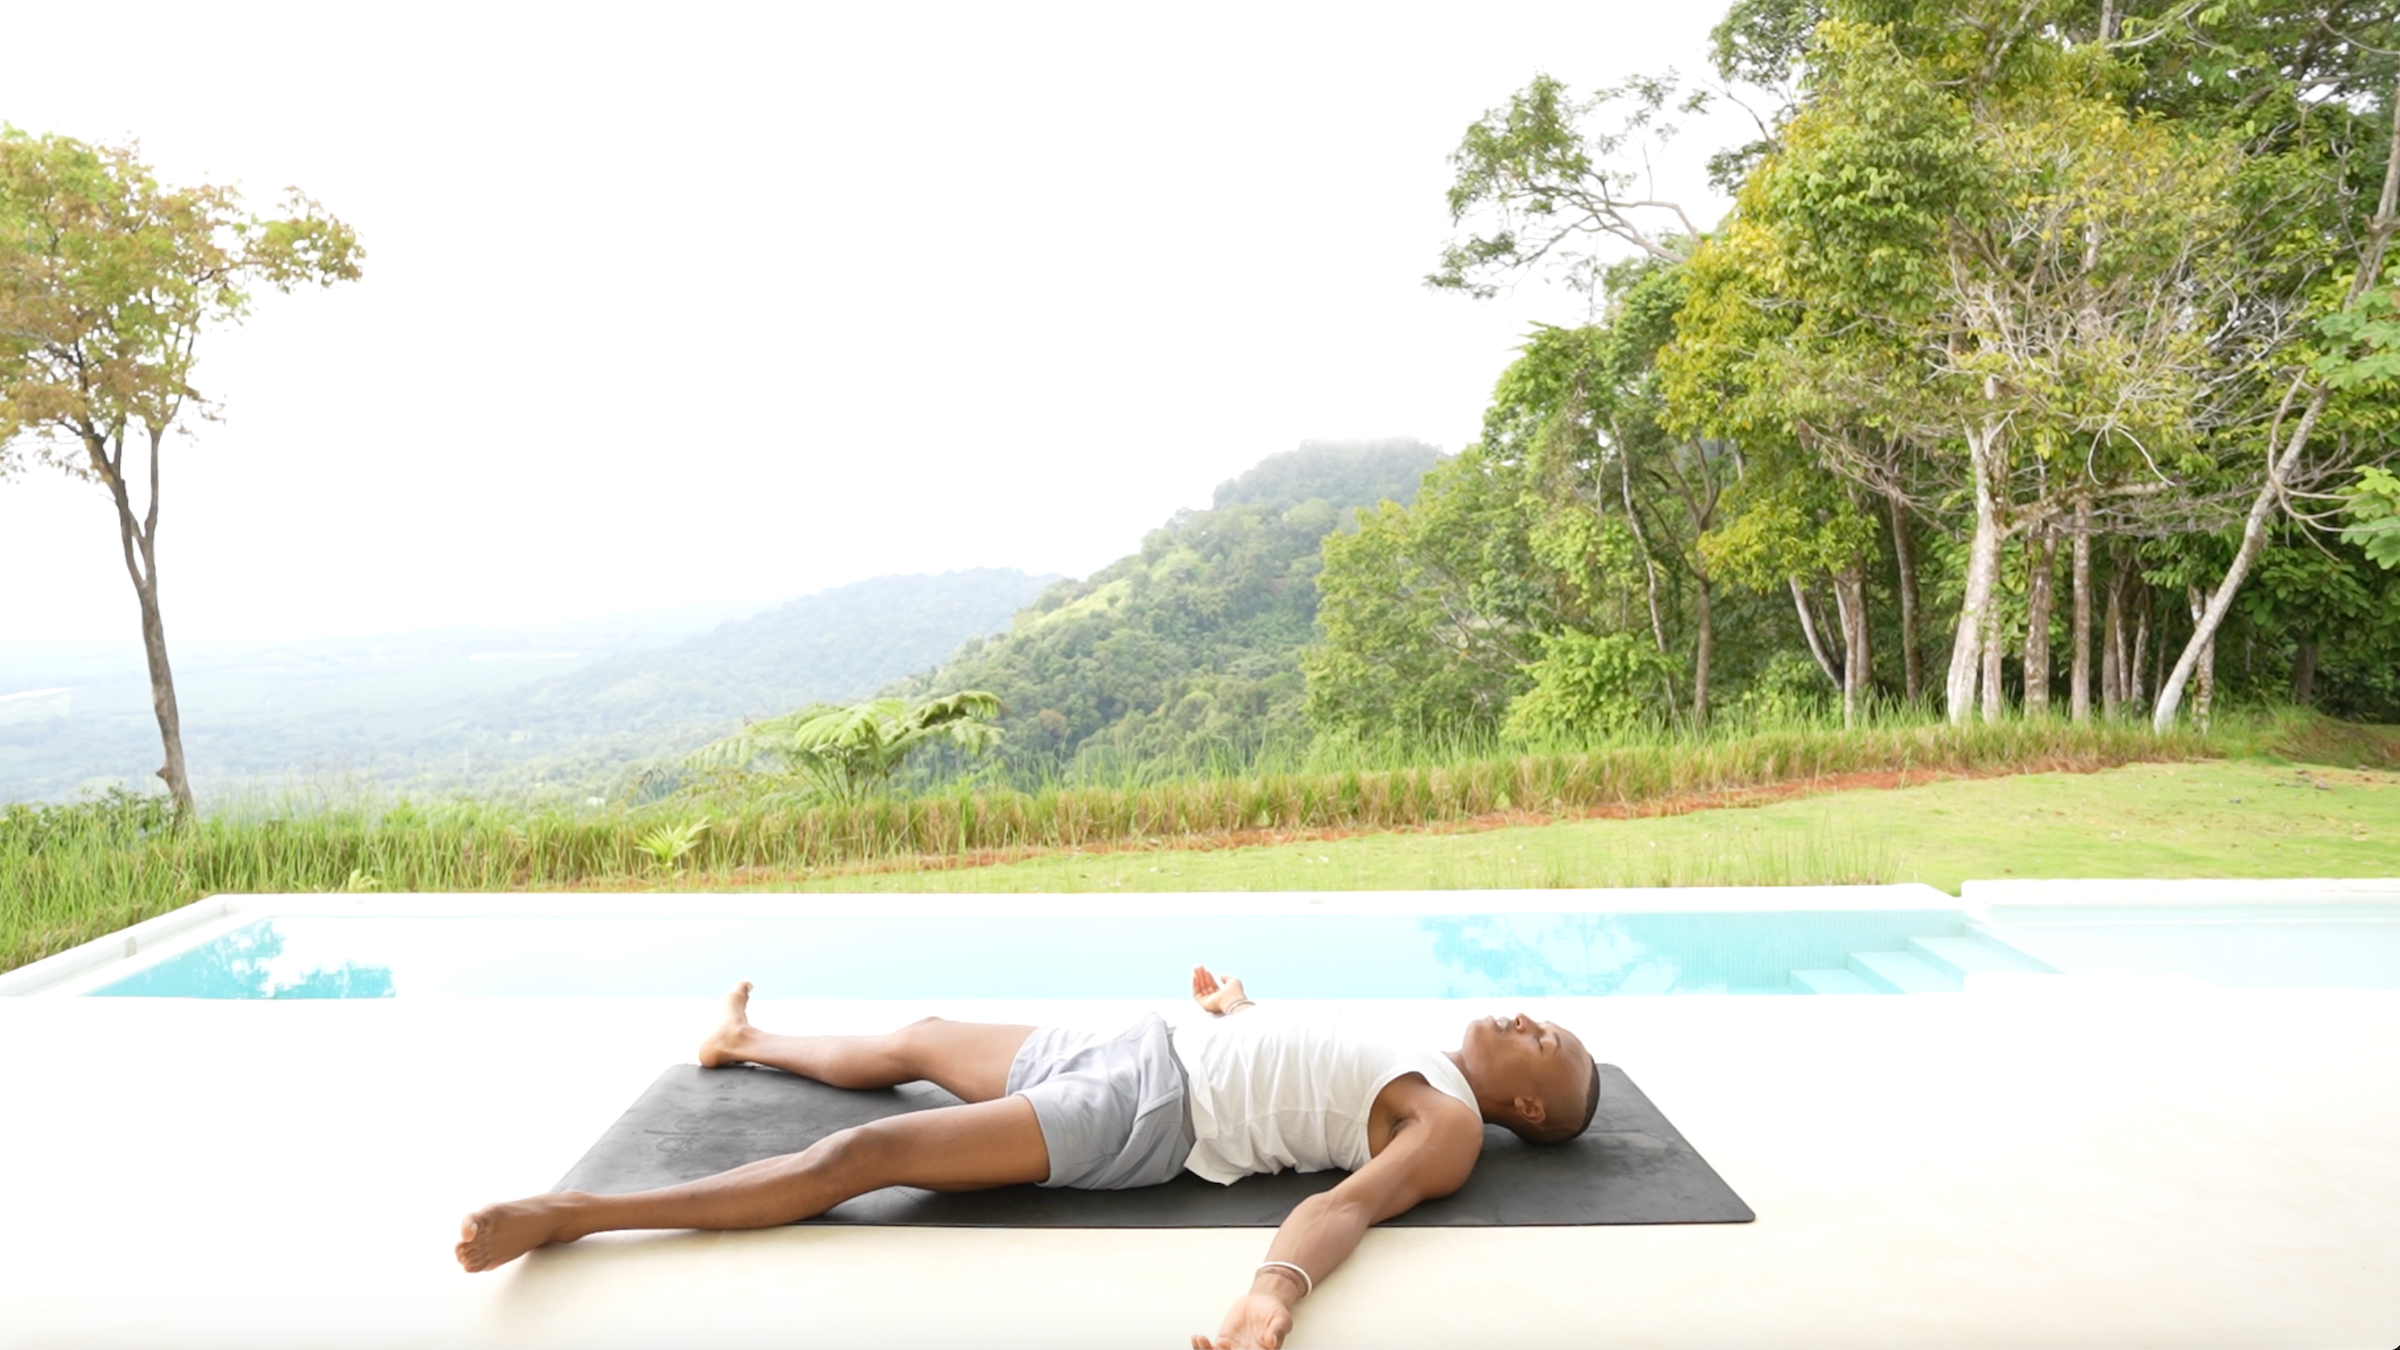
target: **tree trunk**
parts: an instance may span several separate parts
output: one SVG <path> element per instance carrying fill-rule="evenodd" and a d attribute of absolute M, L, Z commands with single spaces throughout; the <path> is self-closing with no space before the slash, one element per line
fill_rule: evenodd
<path fill-rule="evenodd" d="M 1667 655 L 1668 647 L 1659 600 L 1658 569 L 1653 559 L 1630 489 L 1630 461 L 1619 448 L 1620 482 L 1622 499 L 1645 573 L 1648 611 L 1653 631 L 1656 649 L 1661 656 Z"/>
<path fill-rule="evenodd" d="M 2319 647 L 2317 642 L 2312 640 L 2299 643 L 2296 651 L 2292 679 L 2292 698 L 2295 704 L 2302 707 L 2313 706 L 2313 694 Z"/>
<path fill-rule="evenodd" d="M 1889 500 L 1901 612 L 1900 632 L 1902 648 L 1905 697 L 1913 705 L 1923 696 L 1923 666 L 1918 631 L 1919 596 L 1916 561 L 1904 506 L 1895 492 Z"/>
<path fill-rule="evenodd" d="M 2155 607 L 2154 596 L 2145 582 L 2138 593 L 2140 598 L 2127 681 L 2126 700 L 2130 706 L 2139 707 L 2147 703 L 2151 685 L 2145 683 L 2144 672 L 2151 640 L 2152 612 Z M 2164 651 L 2164 632 L 2160 636 L 2160 650 Z"/>
<path fill-rule="evenodd" d="M 1825 652 L 1801 579 L 1797 575 L 1787 578 L 1808 647 L 1821 672 L 1838 691 L 1843 683 Z"/>
<path fill-rule="evenodd" d="M 2005 714 L 2003 668 L 2006 646 L 1999 628 L 1997 606 L 1988 611 L 1982 657 L 1981 715 L 1985 724 L 1997 724 Z"/>
<path fill-rule="evenodd" d="M 1659 568 L 1652 556 L 1630 489 L 1630 461 L 1620 448 L 1619 457 L 1622 500 L 1644 572 L 1648 613 L 1658 654 L 1664 658 L 1668 652 L 1659 594 Z M 1676 718 L 1674 685 L 1671 676 L 1661 675 L 1670 723 Z"/>
<path fill-rule="evenodd" d="M 2088 501 L 2078 502 L 2072 555 L 2073 577 L 2073 642 L 2070 681 L 2070 717 L 2076 723 L 2089 722 L 2091 713 L 2091 630 L 2092 620 L 2091 587 L 2090 506 Z"/>
<path fill-rule="evenodd" d="M 2214 642 L 2212 637 L 2203 647 L 2196 671 L 2195 690 L 2192 712 L 2194 725 L 2203 732 L 2207 731 L 2213 701 L 2214 669 Z M 2206 612 L 2206 604 L 2198 585 L 2186 584 L 2186 603 L 2196 626 Z"/>
<path fill-rule="evenodd" d="M 2320 382 L 2280 454 L 2275 456 L 2246 516 L 2241 543 L 2224 576 L 2193 625 L 2194 630 L 2172 672 L 2162 680 L 2152 721 L 2154 730 L 2163 732 L 2174 720 L 2184 687 L 2205 655 L 2213 663 L 2213 640 L 2265 541 L 2267 519 L 2283 500 L 2284 484 L 2298 465 L 2329 396 L 2330 387 Z M 2375 217 L 2369 224 L 2366 245 L 2342 308 L 2349 309 L 2380 280 L 2384 255 L 2393 231 L 2400 228 L 2400 78 L 2396 78 L 2392 99 L 2392 127 L 2388 139 L 2386 172 Z"/>
<path fill-rule="evenodd" d="M 2120 715 L 2124 702 L 2127 654 L 2123 599 L 2126 576 L 2126 563 L 2120 558 L 2112 569 L 2107 589 L 2102 632 L 2101 690 L 2104 716 L 2112 720 Z"/>
<path fill-rule="evenodd" d="M 1855 561 L 1853 566 L 1833 579 L 1833 591 L 1842 632 L 1843 651 L 1841 688 L 1845 728 L 1856 727 L 1867 685 L 1869 654 L 1866 632 L 1863 577 Z"/>
<path fill-rule="evenodd" d="M 150 677 L 154 712 L 162 739 L 164 762 L 156 774 L 165 782 L 178 818 L 188 818 L 194 809 L 180 734 L 180 717 L 167 650 L 157 588 L 155 541 L 159 502 L 159 454 L 164 428 L 149 431 L 149 488 L 147 508 L 142 518 L 136 519 L 122 472 L 123 433 L 115 439 L 116 455 L 109 455 L 106 442 L 92 433 L 83 437 L 93 468 L 109 492 L 116 510 L 125 565 L 137 593 L 145 654 Z"/>
<path fill-rule="evenodd" d="M 2027 541 L 2029 569 L 2027 626 L 2023 652 L 2024 673 L 2023 712 L 2029 717 L 2048 716 L 2050 700 L 2050 632 L 2052 604 L 2052 572 L 2055 556 L 2056 538 L 2046 528 Z"/>
<path fill-rule="evenodd" d="M 1863 715 L 1873 695 L 1874 679 L 1870 618 L 1866 600 L 1865 565 L 1862 559 L 1854 559 L 1850 575 L 1851 597 L 1851 611 L 1855 628 L 1855 636 L 1849 647 L 1855 667 L 1845 673 L 1855 684 L 1857 701 Z"/>
<path fill-rule="evenodd" d="M 1697 628 L 1692 698 L 1694 727 L 1703 729 L 1708 723 L 1711 668 L 1713 657 L 1713 584 L 1705 572 L 1696 569 L 1695 618 Z"/>
<path fill-rule="evenodd" d="M 1998 572 L 2000 546 L 1993 467 L 1994 443 L 1999 433 L 1997 426 L 1988 424 L 1970 430 L 1968 437 L 1974 484 L 1975 519 L 1962 603 L 1945 690 L 1947 720 L 1953 725 L 1963 725 L 1974 704 L 1982 661 L 1989 634 L 1992 600 Z"/>

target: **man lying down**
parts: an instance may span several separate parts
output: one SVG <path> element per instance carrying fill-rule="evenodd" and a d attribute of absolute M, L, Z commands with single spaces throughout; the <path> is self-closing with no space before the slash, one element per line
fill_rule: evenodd
<path fill-rule="evenodd" d="M 897 1185 L 958 1192 L 1023 1183 L 1125 1190 L 1169 1181 L 1184 1169 L 1224 1185 L 1251 1174 L 1343 1168 L 1350 1176 L 1293 1208 L 1215 1339 L 1195 1334 L 1194 1347 L 1279 1346 L 1292 1324 L 1292 1308 L 1353 1251 L 1368 1226 L 1460 1188 L 1476 1165 L 1487 1121 L 1538 1144 L 1572 1139 L 1590 1124 L 1600 1095 L 1595 1062 L 1576 1036 L 1553 1023 L 1495 1016 L 1470 1022 L 1459 1048 L 1441 1053 L 1384 1041 L 1352 1014 L 1283 1015 L 1256 1007 L 1237 979 L 1194 970 L 1192 996 L 1216 1021 L 1174 1033 L 1155 1013 L 1117 1036 L 1058 1028 L 958 1023 L 930 1018 L 882 1036 L 793 1036 L 767 1033 L 748 1022 L 749 982 L 728 994 L 724 1019 L 697 1051 L 700 1065 L 761 1064 L 850 1090 L 929 1080 L 963 1101 L 843 1129 L 796 1153 L 758 1161 L 695 1182 L 622 1196 L 561 1192 L 486 1207 L 466 1217 L 455 1255 L 467 1271 L 490 1270 L 542 1245 L 623 1229 L 747 1229 L 792 1224 L 870 1190 Z"/>

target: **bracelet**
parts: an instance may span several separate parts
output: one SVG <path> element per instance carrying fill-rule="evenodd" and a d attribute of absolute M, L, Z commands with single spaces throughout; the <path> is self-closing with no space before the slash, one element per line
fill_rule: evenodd
<path fill-rule="evenodd" d="M 1241 1008 L 1255 1005 L 1256 1001 L 1244 998 L 1225 1010 L 1226 1014 L 1237 1011 Z"/>
<path fill-rule="evenodd" d="M 1254 1273 L 1262 1273 L 1271 1269 L 1288 1270 L 1299 1277 L 1304 1287 L 1303 1298 L 1313 1294 L 1313 1280 L 1305 1269 L 1296 1264 L 1286 1261 L 1270 1260 L 1261 1264 Z"/>

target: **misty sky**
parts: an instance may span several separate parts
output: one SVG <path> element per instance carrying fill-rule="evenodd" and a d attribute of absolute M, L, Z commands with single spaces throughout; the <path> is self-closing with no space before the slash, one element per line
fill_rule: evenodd
<path fill-rule="evenodd" d="M 1448 232 L 1446 157 L 1469 122 L 1544 69 L 1582 88 L 1672 66 L 1698 73 L 1718 7 L 1617 3 L 1416 7 L 1045 6 L 245 7 L 190 2 L 155 8 L 55 6 L 12 13 L 0 121 L 95 140 L 134 138 L 168 181 L 232 181 L 259 210 L 297 183 L 359 229 L 369 254 L 364 282 L 262 302 L 246 327 L 205 338 L 199 383 L 224 416 L 170 445 L 160 550 L 171 647 L 203 647 L 783 598 L 883 573 L 993 565 L 1082 574 L 1135 547 L 1142 531 L 1260 458 L 1305 440 L 1412 435 L 1453 450 L 1473 436 L 1486 392 L 1532 320 L 1579 321 L 1581 301 L 1540 287 L 1481 304 L 1420 286 Z M 137 667 L 136 612 L 104 496 L 38 466 L 0 489 L 0 644 L 26 652 L 120 650 Z M 1697 166 L 1738 127 L 1691 131 L 1662 166 L 1660 189 L 1717 216 Z"/>

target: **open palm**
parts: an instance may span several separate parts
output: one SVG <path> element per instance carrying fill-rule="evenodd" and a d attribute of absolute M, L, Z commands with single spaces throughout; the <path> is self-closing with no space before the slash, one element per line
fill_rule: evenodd
<path fill-rule="evenodd" d="M 1192 977 L 1192 997 L 1203 1009 L 1213 1014 L 1222 1016 L 1250 1002 L 1238 977 L 1228 976 L 1220 977 L 1200 966 L 1195 966 Z"/>

